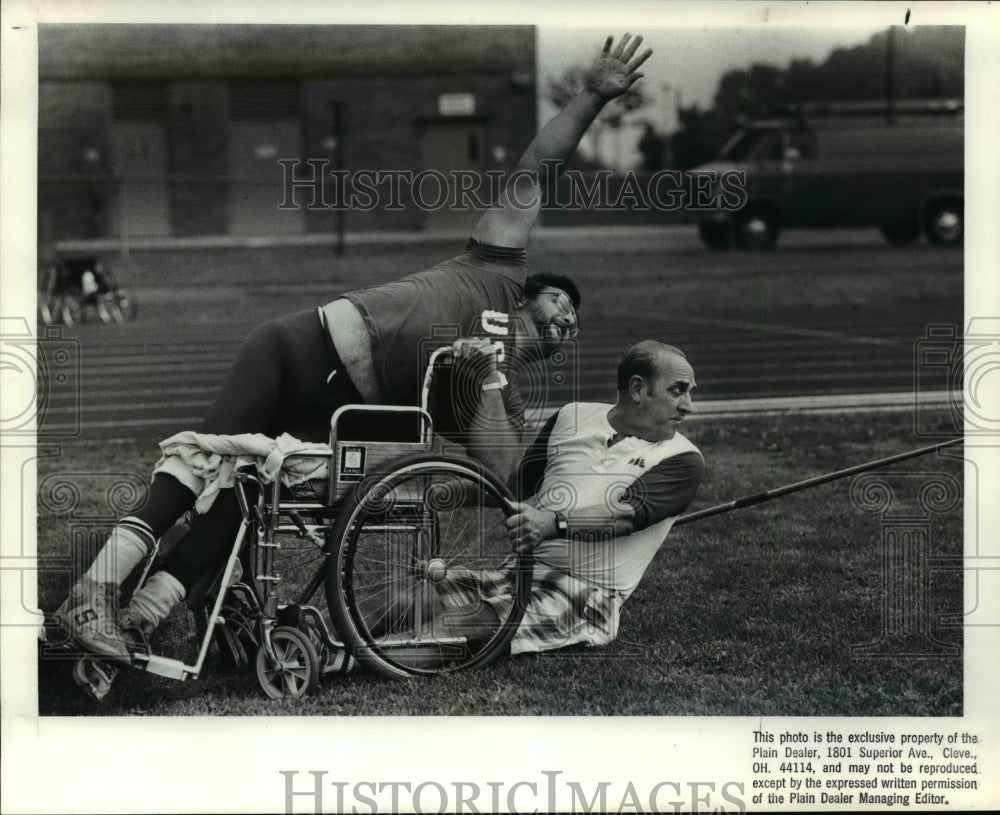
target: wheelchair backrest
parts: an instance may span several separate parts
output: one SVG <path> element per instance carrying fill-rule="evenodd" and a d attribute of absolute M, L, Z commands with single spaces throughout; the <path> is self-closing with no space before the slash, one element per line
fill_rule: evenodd
<path fill-rule="evenodd" d="M 401 406 L 346 405 L 337 410 L 332 417 L 330 445 L 333 453 L 329 483 L 329 498 L 331 505 L 339 503 L 348 492 L 369 476 L 386 471 L 392 461 L 404 456 L 430 450 L 432 434 L 432 421 L 428 412 L 422 408 Z"/>

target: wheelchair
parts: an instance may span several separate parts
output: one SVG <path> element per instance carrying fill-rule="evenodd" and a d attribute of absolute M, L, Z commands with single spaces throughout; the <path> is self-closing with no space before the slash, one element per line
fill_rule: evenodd
<path fill-rule="evenodd" d="M 44 325 L 60 325 L 71 326 L 86 322 L 92 310 L 103 323 L 116 323 L 131 322 L 136 319 L 138 308 L 137 300 L 131 291 L 119 285 L 112 270 L 105 262 L 95 257 L 64 258 L 58 256 L 43 265 L 39 275 L 40 289 L 38 299 L 39 316 Z"/>
<path fill-rule="evenodd" d="M 531 589 L 532 559 L 512 547 L 503 523 L 513 512 L 513 496 L 505 484 L 476 461 L 432 450 L 433 424 L 427 406 L 431 373 L 443 347 L 431 356 L 420 407 L 348 405 L 332 416 L 329 451 L 291 455 L 285 462 L 319 457 L 327 463 L 327 478 L 287 487 L 280 478 L 265 484 L 254 466 L 237 471 L 235 488 L 243 519 L 224 568 L 193 589 L 187 603 L 196 611 L 198 654 L 192 663 L 153 654 L 135 654 L 133 667 L 176 679 L 198 678 L 213 642 L 225 663 L 239 667 L 253 665 L 262 691 L 270 698 L 299 698 L 313 691 L 323 675 L 350 670 L 356 663 L 388 678 L 427 676 L 488 665 L 506 652 L 522 618 Z"/>

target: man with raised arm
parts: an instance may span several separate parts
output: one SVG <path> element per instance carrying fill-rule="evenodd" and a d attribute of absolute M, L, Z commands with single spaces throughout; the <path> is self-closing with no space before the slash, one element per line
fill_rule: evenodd
<path fill-rule="evenodd" d="M 519 460 L 524 408 L 515 373 L 524 362 L 541 362 L 577 331 L 578 290 L 567 277 L 548 274 L 528 275 L 525 248 L 542 200 L 545 163 L 566 161 L 603 106 L 626 90 L 643 75 L 636 72 L 652 51 L 636 54 L 643 38 L 626 34 L 616 46 L 610 36 L 589 70 L 585 89 L 541 129 L 526 151 L 499 202 L 481 217 L 463 254 L 398 281 L 348 293 L 320 307 L 272 320 L 251 330 L 202 425 L 201 438 L 210 445 L 220 438 L 256 433 L 275 438 L 284 432 L 304 441 L 326 441 L 332 412 L 346 403 L 417 404 L 424 364 L 439 327 L 457 328 L 456 355 L 477 361 L 466 366 L 476 382 L 460 392 L 476 394 L 477 404 L 452 405 L 451 422 L 435 422 L 442 434 L 459 433 L 471 455 L 483 457 L 489 448 L 489 464 L 506 478 Z M 95 653 L 128 661 L 130 647 L 118 628 L 115 611 L 119 587 L 165 531 L 193 506 L 205 483 L 178 456 L 168 456 L 158 463 L 145 504 L 116 525 L 103 549 L 56 613 L 58 622 L 78 644 Z M 147 630 L 156 626 L 230 546 L 241 518 L 232 489 L 223 489 L 162 566 L 132 598 L 129 623 Z M 503 362 L 482 339 L 504 346 Z M 461 424 L 472 415 L 487 420 L 473 428 Z"/>

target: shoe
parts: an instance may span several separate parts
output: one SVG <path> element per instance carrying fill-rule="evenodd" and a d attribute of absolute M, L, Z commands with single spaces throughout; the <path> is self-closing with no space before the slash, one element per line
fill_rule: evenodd
<path fill-rule="evenodd" d="M 95 701 L 100 702 L 106 697 L 111 688 L 113 683 L 119 672 L 118 668 L 102 660 L 91 658 L 80 658 L 75 664 L 72 670 L 72 676 L 74 681 L 88 697 Z"/>
<path fill-rule="evenodd" d="M 338 673 L 345 674 L 354 670 L 356 664 L 354 657 L 344 649 L 339 647 L 324 646 L 323 654 L 321 652 L 321 673 L 324 675 L 332 673 Z"/>
<path fill-rule="evenodd" d="M 117 624 L 114 609 L 118 588 L 112 583 L 100 584 L 85 575 L 73 586 L 68 599 L 54 612 L 61 628 L 69 634 L 77 644 L 90 651 L 114 659 L 130 662 L 129 644 L 123 637 Z"/>
<path fill-rule="evenodd" d="M 156 624 L 152 621 L 139 617 L 129 608 L 119 614 L 118 623 L 119 634 L 131 656 L 137 653 L 148 655 L 151 653 L 149 639 L 155 631 Z"/>

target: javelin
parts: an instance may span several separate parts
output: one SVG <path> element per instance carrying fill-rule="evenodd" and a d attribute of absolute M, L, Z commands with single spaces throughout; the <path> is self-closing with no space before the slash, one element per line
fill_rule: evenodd
<path fill-rule="evenodd" d="M 934 445 L 891 456 L 811 478 L 798 482 L 742 497 L 730 502 L 711 507 L 681 516 L 674 522 L 673 527 L 737 509 L 768 501 L 788 494 L 912 458 L 919 457 L 962 442 L 963 438 L 959 437 Z"/>

